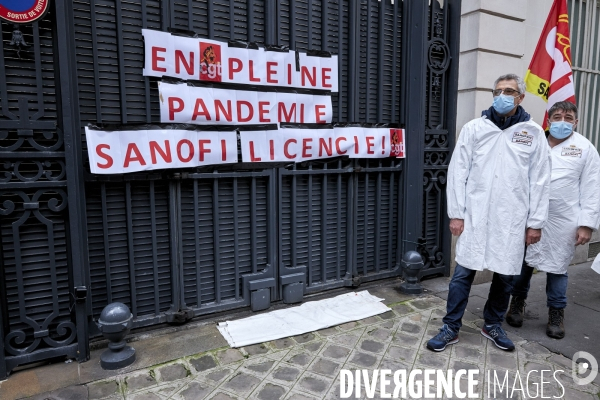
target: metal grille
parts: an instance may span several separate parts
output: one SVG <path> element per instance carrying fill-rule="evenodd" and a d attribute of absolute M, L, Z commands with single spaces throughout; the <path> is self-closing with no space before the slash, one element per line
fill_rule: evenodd
<path fill-rule="evenodd" d="M 597 0 L 568 0 L 568 6 L 570 17 L 570 23 L 572 67 L 577 103 L 579 110 L 579 116 L 578 131 L 586 137 L 598 148 L 600 144 L 600 115 L 597 111 L 600 105 L 600 4 Z"/>
<path fill-rule="evenodd" d="M 171 263 L 169 217 L 169 185 L 161 181 L 143 182 L 97 183 L 88 186 L 87 194 L 88 242 L 90 258 L 90 276 L 92 296 L 92 315 L 97 318 L 106 304 L 117 301 L 128 305 L 136 319 L 148 319 L 151 315 L 153 323 L 160 320 L 159 316 L 170 308 L 172 299 Z"/>
<path fill-rule="evenodd" d="M 352 165 L 351 161 L 334 160 L 327 162 L 314 162 L 307 165 L 296 165 L 280 170 L 280 203 L 279 210 L 281 242 L 281 263 L 288 267 L 307 266 L 307 290 L 312 292 L 315 288 L 342 286 L 344 278 L 350 266 L 348 257 L 349 247 L 347 243 L 349 233 L 349 222 L 352 218 L 349 196 L 350 192 Z"/>
<path fill-rule="evenodd" d="M 181 260 L 183 279 L 183 308 L 192 308 L 197 315 L 218 309 L 236 302 L 248 304 L 242 285 L 242 276 L 258 272 L 267 268 L 267 264 L 273 263 L 273 249 L 269 248 L 270 235 L 275 234 L 269 226 L 269 220 L 274 211 L 270 202 L 272 171 L 226 174 L 190 174 L 182 182 L 178 200 L 181 220 Z"/>
<path fill-rule="evenodd" d="M 74 1 L 75 25 L 75 41 L 77 48 L 77 61 L 80 113 L 81 124 L 134 123 L 160 122 L 156 80 L 151 80 L 142 75 L 144 59 L 143 40 L 141 33 L 141 28 L 161 29 L 160 1 L 128 2 L 116 2 L 109 0 L 97 0 L 93 1 Z"/>
<path fill-rule="evenodd" d="M 355 232 L 356 242 L 356 265 L 358 274 L 362 276 L 364 281 L 371 274 L 378 274 L 393 271 L 399 267 L 399 243 L 401 236 L 399 229 L 401 225 L 398 214 L 398 209 L 402 199 L 402 162 L 394 160 L 377 161 L 361 160 L 356 167 L 356 185 L 357 183 L 355 212 L 356 218 Z"/>

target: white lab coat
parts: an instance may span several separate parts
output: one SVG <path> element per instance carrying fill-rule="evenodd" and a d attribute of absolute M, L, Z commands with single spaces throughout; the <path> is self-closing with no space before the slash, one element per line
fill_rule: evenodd
<path fill-rule="evenodd" d="M 552 161 L 552 169 L 550 189 L 549 218 L 543 230 L 540 242 L 528 247 L 525 262 L 541 271 L 557 274 L 565 274 L 574 254 L 577 228 L 583 225 L 597 230 L 600 211 L 600 157 L 594 146 L 584 137 L 575 131 L 567 140 L 551 149 Z"/>
<path fill-rule="evenodd" d="M 481 117 L 468 122 L 462 129 L 453 153 L 448 172 L 447 196 L 448 214 L 450 218 L 464 219 L 464 230 L 458 239 L 456 247 L 456 262 L 466 268 L 473 270 L 489 270 L 507 275 L 519 275 L 525 251 L 525 240 L 526 228 L 542 229 L 548 216 L 548 196 L 551 169 L 550 150 L 542 128 L 532 120 L 519 123 L 503 131 L 485 117 Z"/>

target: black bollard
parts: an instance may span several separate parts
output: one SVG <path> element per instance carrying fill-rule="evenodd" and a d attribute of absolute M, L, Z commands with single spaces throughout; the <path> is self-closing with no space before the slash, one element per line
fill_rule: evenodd
<path fill-rule="evenodd" d="M 424 291 L 419 282 L 418 276 L 424 265 L 422 257 L 417 251 L 407 251 L 402 258 L 402 267 L 405 282 L 400 285 L 400 291 L 407 294 L 420 294 Z"/>
<path fill-rule="evenodd" d="M 133 316 L 126 304 L 115 302 L 108 305 L 104 308 L 98 321 L 98 326 L 103 335 L 109 342 L 107 350 L 102 353 L 101 357 L 101 368 L 108 370 L 113 370 L 123 368 L 131 364 L 135 361 L 135 350 L 131 346 L 127 346 L 124 339 L 131 329 Z"/>

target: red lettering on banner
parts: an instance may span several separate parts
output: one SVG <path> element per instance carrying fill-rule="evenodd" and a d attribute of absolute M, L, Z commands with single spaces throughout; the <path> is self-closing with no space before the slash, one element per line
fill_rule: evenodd
<path fill-rule="evenodd" d="M 311 76 L 309 70 L 306 66 L 302 66 L 301 69 L 301 84 L 302 86 L 306 86 L 306 84 L 305 79 L 309 79 L 308 80 L 313 87 L 316 86 L 316 82 L 317 76 L 316 67 L 312 67 L 313 74 Z"/>
<path fill-rule="evenodd" d="M 190 75 L 194 75 L 194 52 L 190 52 L 189 63 L 186 60 L 183 52 L 179 50 L 175 50 L 175 70 L 178 75 L 180 72 L 180 67 L 182 64 L 189 76 Z"/>
<path fill-rule="evenodd" d="M 194 148 L 192 142 L 187 139 L 181 139 L 177 144 L 177 153 L 178 157 L 181 162 L 188 162 L 193 159 L 194 153 Z M 188 146 L 188 156 L 185 158 L 183 158 L 182 153 L 182 147 L 184 144 Z"/>
<path fill-rule="evenodd" d="M 300 105 L 300 123 L 304 123 L 304 105 L 302 102 Z"/>
<path fill-rule="evenodd" d="M 167 69 L 163 67 L 158 67 L 158 63 L 159 61 L 164 62 L 165 58 L 164 57 L 160 57 L 158 56 L 158 52 L 166 52 L 166 48 L 158 47 L 153 46 L 151 52 L 152 63 L 151 63 L 153 71 L 164 72 L 168 71 L 167 70 Z"/>
<path fill-rule="evenodd" d="M 327 81 L 331 79 L 331 76 L 326 74 L 326 72 L 331 72 L 331 68 L 322 68 L 322 87 L 325 88 L 330 88 L 332 87 L 331 83 L 327 83 Z"/>
<path fill-rule="evenodd" d="M 270 141 L 269 139 L 270 153 L 270 160 L 274 160 L 275 159 L 274 142 L 272 139 Z"/>
<path fill-rule="evenodd" d="M 249 80 L 252 82 L 258 82 L 262 81 L 258 78 L 254 77 L 254 65 L 253 60 L 249 60 Z"/>
<path fill-rule="evenodd" d="M 242 61 L 240 59 L 236 58 L 229 58 L 229 79 L 232 80 L 233 78 L 233 74 L 242 71 L 243 65 Z M 238 66 L 234 68 L 233 66 L 234 63 Z"/>
<path fill-rule="evenodd" d="M 222 161 L 226 161 L 227 151 L 226 144 L 226 140 L 221 140 L 222 159 Z"/>
<path fill-rule="evenodd" d="M 253 108 L 251 103 L 247 101 L 243 100 L 238 100 L 237 103 L 237 110 L 238 122 L 246 122 L 250 121 L 253 117 Z M 241 107 L 242 105 L 246 106 L 248 110 L 248 116 L 246 117 L 242 117 L 242 111 Z"/>
<path fill-rule="evenodd" d="M 196 101 L 195 108 L 194 112 L 192 116 L 192 120 L 196 120 L 199 116 L 204 116 L 206 121 L 207 120 L 211 120 L 211 117 L 209 112 L 202 98 L 197 98 Z M 202 110 L 199 109 L 202 108 Z"/>
<path fill-rule="evenodd" d="M 126 168 L 128 167 L 130 163 L 135 161 L 139 163 L 145 167 L 146 163 L 143 157 L 136 144 L 134 143 L 129 143 L 126 152 L 126 154 L 123 167 Z M 132 153 L 135 153 L 135 157 L 132 157 Z"/>
<path fill-rule="evenodd" d="M 336 150 L 337 154 L 341 154 L 340 155 L 345 154 L 348 152 L 346 151 L 342 151 L 340 146 L 340 142 L 342 141 L 346 142 L 348 140 L 344 137 L 339 137 L 335 140 Z"/>
<path fill-rule="evenodd" d="M 254 143 L 253 141 L 249 141 L 249 146 L 251 162 L 260 162 L 262 159 L 260 157 L 256 157 L 255 155 L 254 148 Z"/>
<path fill-rule="evenodd" d="M 176 112 L 181 112 L 184 108 L 184 103 L 182 99 L 177 97 L 170 97 L 168 98 L 169 120 L 173 121 L 174 120 L 174 116 Z M 174 105 L 177 101 L 178 105 L 175 109 Z"/>
<path fill-rule="evenodd" d="M 278 122 L 290 122 L 295 122 L 296 118 L 296 103 L 293 103 L 290 108 L 289 113 L 289 115 L 286 111 L 286 107 L 284 102 L 279 102 L 278 107 Z M 293 117 L 293 121 L 292 120 L 292 115 Z"/>
<path fill-rule="evenodd" d="M 107 154 L 102 152 L 102 150 L 110 150 L 110 145 L 106 144 L 101 144 L 96 146 L 96 154 L 100 157 L 107 161 L 105 162 L 107 163 L 103 164 L 97 163 L 97 166 L 102 169 L 107 169 L 113 166 L 114 162 L 112 157 L 111 156 Z"/>
<path fill-rule="evenodd" d="M 278 84 L 278 80 L 277 79 L 273 79 L 272 76 L 273 75 L 277 73 L 277 71 L 272 69 L 272 67 L 277 67 L 278 63 L 274 62 L 267 62 L 266 65 L 267 78 L 266 79 L 268 83 Z"/>
<path fill-rule="evenodd" d="M 259 101 L 258 106 L 259 104 L 259 121 L 262 122 L 271 122 L 271 119 L 264 116 L 267 115 L 268 117 L 269 111 L 263 107 L 269 106 L 271 102 L 263 101 Z"/>
<path fill-rule="evenodd" d="M 158 152 L 164 161 L 168 163 L 172 163 L 172 158 L 169 143 L 169 139 L 164 141 L 166 151 L 164 151 L 156 141 L 150 141 L 149 144 L 151 155 L 152 164 L 157 164 L 157 160 L 156 153 Z"/>
<path fill-rule="evenodd" d="M 316 123 L 324 123 L 328 122 L 324 119 L 319 118 L 322 116 L 325 116 L 326 112 L 324 111 L 319 111 L 323 109 L 323 110 L 326 109 L 326 105 L 315 105 L 315 111 L 316 119 Z"/>
<path fill-rule="evenodd" d="M 359 148 L 358 137 L 356 136 L 354 136 L 354 142 L 355 154 L 358 154 L 359 152 Z"/>
<path fill-rule="evenodd" d="M 221 120 L 220 115 L 220 109 L 223 114 L 225 118 L 226 121 L 231 122 L 232 120 L 232 111 L 231 113 L 232 105 L 231 100 L 227 100 L 227 110 L 225 110 L 224 106 L 220 100 L 215 100 L 216 117 L 216 121 L 220 121 Z"/>
<path fill-rule="evenodd" d="M 382 154 L 385 154 L 385 136 L 383 136 L 382 139 Z"/>
<path fill-rule="evenodd" d="M 210 144 L 211 142 L 211 140 L 204 139 L 200 139 L 199 142 L 199 161 L 202 162 L 205 160 L 205 154 L 210 153 L 211 153 L 211 149 L 208 149 L 203 146 L 206 144 Z"/>
<path fill-rule="evenodd" d="M 292 64 L 287 64 L 287 67 L 288 85 L 292 85 Z"/>
<path fill-rule="evenodd" d="M 284 153 L 285 157 L 289 159 L 293 159 L 296 158 L 297 154 L 290 154 L 289 151 L 289 144 L 292 143 L 297 143 L 297 140 L 295 139 L 288 139 L 284 144 Z"/>
<path fill-rule="evenodd" d="M 373 142 L 375 138 L 371 136 L 367 136 L 366 138 L 367 148 L 367 154 L 374 154 L 374 152 L 372 149 L 373 146 L 374 148 L 374 144 Z"/>
<path fill-rule="evenodd" d="M 312 156 L 312 154 L 308 154 L 307 151 L 312 149 L 312 146 L 309 146 L 308 143 L 313 141 L 313 139 L 311 138 L 304 138 L 303 141 L 302 152 L 302 156 L 303 158 L 307 158 Z"/>
<path fill-rule="evenodd" d="M 327 147 L 327 143 L 324 138 L 319 138 L 319 157 L 323 156 L 323 151 L 324 149 L 327 155 L 328 156 L 332 156 L 332 149 L 333 147 L 332 138 L 328 138 L 328 145 Z"/>

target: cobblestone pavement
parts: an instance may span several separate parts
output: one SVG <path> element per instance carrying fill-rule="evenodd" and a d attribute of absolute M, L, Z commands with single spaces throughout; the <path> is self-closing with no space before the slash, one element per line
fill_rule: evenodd
<path fill-rule="evenodd" d="M 478 332 L 482 321 L 467 311 L 459 342 L 438 354 L 425 349 L 425 342 L 438 331 L 445 308 L 445 302 L 438 297 L 426 296 L 390 305 L 390 311 L 381 315 L 302 335 L 236 349 L 222 348 L 183 358 L 164 364 L 83 385 L 75 386 L 33 397 L 37 399 L 123 399 L 146 400 L 179 399 L 258 399 L 262 400 L 279 399 L 301 400 L 312 399 L 340 399 L 340 370 L 385 369 L 396 370 L 431 369 L 479 369 L 477 392 L 480 399 L 494 398 L 493 379 L 488 383 L 488 371 L 491 379 L 495 370 L 501 382 L 508 370 L 508 381 L 502 393 L 497 389 L 495 398 L 502 399 L 508 398 L 521 399 L 554 396 L 571 400 L 597 399 L 600 388 L 600 378 L 585 386 L 577 386 L 571 377 L 571 360 L 561 355 L 555 354 L 538 344 L 510 335 L 516 345 L 516 351 L 506 352 L 498 349 Z M 540 384 L 540 370 L 545 370 L 544 385 Z M 381 398 L 378 384 L 373 398 Z M 467 379 L 461 381 L 461 390 L 466 390 Z M 516 389 L 511 397 L 507 395 L 508 387 Z M 363 386 L 362 398 L 366 398 Z"/>

